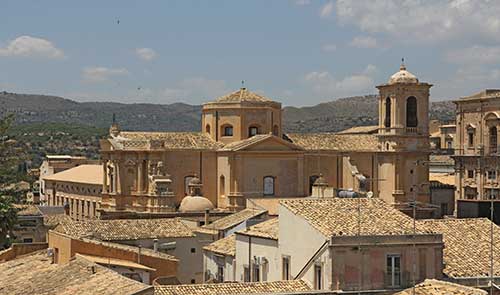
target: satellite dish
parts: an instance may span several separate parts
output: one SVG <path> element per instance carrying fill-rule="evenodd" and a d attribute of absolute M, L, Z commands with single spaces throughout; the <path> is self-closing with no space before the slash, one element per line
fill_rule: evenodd
<path fill-rule="evenodd" d="M 373 193 L 374 192 L 371 191 L 367 192 L 367 196 L 368 198 L 372 198 L 373 197 Z"/>

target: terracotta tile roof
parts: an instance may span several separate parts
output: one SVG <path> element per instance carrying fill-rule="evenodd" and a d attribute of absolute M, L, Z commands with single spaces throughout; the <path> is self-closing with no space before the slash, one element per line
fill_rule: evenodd
<path fill-rule="evenodd" d="M 207 135 L 205 133 L 197 132 L 129 132 L 121 131 L 119 136 L 111 140 L 118 148 L 128 150 L 158 149 L 185 150 L 216 150 L 224 145 L 213 140 Z"/>
<path fill-rule="evenodd" d="M 271 99 L 259 94 L 252 92 L 245 88 L 240 88 L 240 89 L 229 94 L 220 97 L 215 100 L 215 103 L 230 103 L 251 102 L 266 103 L 273 102 Z"/>
<path fill-rule="evenodd" d="M 83 164 L 51 175 L 43 178 L 45 180 L 49 180 L 67 182 L 80 183 L 96 185 L 103 185 L 103 165 L 87 164 Z"/>
<path fill-rule="evenodd" d="M 469 96 L 463 97 L 460 98 L 460 101 L 468 100 L 472 100 L 488 98 L 496 98 L 500 97 L 500 89 L 485 89 L 485 90 Z"/>
<path fill-rule="evenodd" d="M 415 295 L 487 295 L 488 293 L 483 290 L 471 287 L 461 285 L 449 282 L 442 281 L 431 279 L 426 279 L 425 281 L 415 286 Z M 413 288 L 408 288 L 408 289 L 395 293 L 394 295 L 413 295 Z"/>
<path fill-rule="evenodd" d="M 9 261 L 0 264 L 0 293 L 14 295 L 37 294 L 128 294 L 137 292 L 148 287 L 147 285 L 125 277 L 113 271 L 89 261 L 78 255 L 71 262 L 64 264 L 52 264 L 46 250 L 44 250 Z M 92 266 L 96 272 L 92 273 Z"/>
<path fill-rule="evenodd" d="M 16 204 L 13 206 L 19 210 L 17 213 L 18 216 L 41 216 L 42 214 L 36 205 L 28 205 Z"/>
<path fill-rule="evenodd" d="M 158 219 L 128 219 L 106 220 L 99 220 L 79 221 L 65 222 L 58 225 L 55 229 L 55 231 L 74 237 L 81 238 L 91 238 L 103 241 L 136 240 L 141 239 L 167 238 L 180 237 L 194 237 L 193 231 L 178 218 L 162 218 Z"/>
<path fill-rule="evenodd" d="M 246 203 L 247 208 L 251 208 L 264 209 L 268 211 L 268 215 L 271 216 L 275 216 L 279 215 L 279 208 L 280 202 L 281 200 L 292 199 L 298 199 L 296 198 L 285 198 L 265 197 L 261 197 L 259 198 L 253 198 L 247 199 L 247 205 Z M 304 197 L 300 197 L 301 200 Z"/>
<path fill-rule="evenodd" d="M 488 277 L 490 268 L 490 228 L 491 222 L 485 218 L 469 218 L 465 219 L 439 219 L 419 221 L 419 225 L 422 229 L 431 232 L 443 234 L 444 248 L 444 260 L 445 266 L 443 271 L 447 276 L 455 278 L 466 277 Z M 500 253 L 500 243 L 497 241 L 500 239 L 500 227 L 494 224 L 494 238 L 498 240 L 494 243 L 494 253 Z M 494 264 L 495 276 L 500 276 L 500 255 L 494 255 Z"/>
<path fill-rule="evenodd" d="M 452 157 L 448 155 L 430 155 L 429 159 L 431 163 L 430 163 L 431 165 L 435 163 L 441 163 L 453 165 L 454 163 L 454 161 Z"/>
<path fill-rule="evenodd" d="M 220 150 L 223 151 L 235 151 L 242 150 L 251 146 L 259 143 L 271 138 L 280 143 L 288 147 L 293 150 L 303 150 L 303 148 L 297 145 L 292 143 L 288 140 L 284 140 L 271 134 L 259 134 L 249 138 L 234 142 L 226 145 Z"/>
<path fill-rule="evenodd" d="M 291 140 L 291 142 L 307 150 L 323 150 L 346 151 L 371 151 L 369 152 L 377 151 L 379 143 L 377 136 L 372 134 L 347 134 L 325 133 L 293 133 L 285 135 Z"/>
<path fill-rule="evenodd" d="M 202 228 L 220 230 L 226 230 L 231 228 L 247 220 L 258 216 L 264 214 L 267 210 L 257 209 L 244 209 L 240 211 L 218 219 L 211 223 L 207 225 L 202 226 Z"/>
<path fill-rule="evenodd" d="M 256 237 L 278 240 L 279 230 L 279 218 L 273 218 L 268 220 L 249 227 L 243 230 L 238 231 L 237 233 Z"/>
<path fill-rule="evenodd" d="M 144 270 L 150 272 L 156 271 L 156 269 L 137 263 L 131 261 L 120 259 L 107 257 L 103 257 L 91 255 L 76 254 L 92 262 L 102 265 L 106 265 L 123 266 L 123 267 L 139 269 Z"/>
<path fill-rule="evenodd" d="M 358 126 L 349 128 L 345 130 L 340 131 L 336 134 L 373 134 L 377 132 L 379 127 L 378 125 L 373 125 L 369 126 Z"/>
<path fill-rule="evenodd" d="M 444 173 L 429 173 L 429 181 L 435 181 L 439 182 L 443 184 L 451 185 L 455 185 L 455 176 L 454 174 Z"/>
<path fill-rule="evenodd" d="M 203 247 L 204 250 L 227 256 L 235 256 L 236 247 L 236 243 L 235 234 L 233 234 L 226 237 L 218 240 L 208 245 Z"/>
<path fill-rule="evenodd" d="M 43 217 L 43 221 L 44 225 L 50 228 L 54 228 L 61 223 L 66 222 L 72 222 L 72 220 L 68 215 L 62 214 L 52 214 L 50 215 L 44 215 Z"/>
<path fill-rule="evenodd" d="M 262 282 L 240 283 L 229 283 L 207 284 L 174 285 L 166 286 L 155 286 L 155 295 L 208 295 L 215 294 L 219 295 L 234 294 L 262 294 L 309 291 L 311 290 L 310 286 L 303 280 L 290 280 L 286 281 Z"/>
<path fill-rule="evenodd" d="M 358 204 L 361 203 L 361 229 L 360 231 L 362 235 L 390 235 L 413 234 L 413 220 L 406 215 L 380 199 L 376 198 L 371 199 L 365 198 L 342 198 L 320 199 L 307 198 L 308 199 L 282 200 L 281 205 L 296 215 L 304 219 L 320 232 L 327 237 L 339 235 L 353 236 L 358 234 Z"/>

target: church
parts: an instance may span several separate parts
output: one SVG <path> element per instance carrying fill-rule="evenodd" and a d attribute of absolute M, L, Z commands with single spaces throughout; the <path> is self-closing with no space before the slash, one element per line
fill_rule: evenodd
<path fill-rule="evenodd" d="M 202 211 L 206 209 L 217 208 L 237 211 L 246 207 L 248 202 L 255 198 L 281 199 L 306 197 L 311 195 L 313 184 L 319 177 L 330 188 L 368 192 L 371 197 L 384 199 L 387 203 L 403 208 L 415 198 L 421 204 L 429 203 L 428 159 L 429 155 L 429 92 L 432 85 L 420 81 L 402 64 L 398 72 L 391 76 L 387 83 L 377 86 L 379 93 L 379 126 L 354 127 L 337 133 L 320 133 L 288 134 L 283 132 L 282 104 L 278 102 L 244 88 L 203 104 L 200 132 L 155 132 L 123 131 L 116 122 L 111 126 L 109 137 L 100 141 L 103 181 L 101 209 L 105 212 L 141 212 Z"/>

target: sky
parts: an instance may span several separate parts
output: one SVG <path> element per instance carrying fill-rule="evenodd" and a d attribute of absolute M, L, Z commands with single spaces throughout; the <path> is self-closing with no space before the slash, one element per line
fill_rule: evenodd
<path fill-rule="evenodd" d="M 169 1 L 95 0 L 77 1 L 55 0 L 47 1 L 1 0 L 2 14 L 0 20 L 0 91 L 55 95 L 79 101 L 112 101 L 130 103 L 155 103 L 168 104 L 176 102 L 199 104 L 239 89 L 243 83 L 250 90 L 263 94 L 286 105 L 308 106 L 342 97 L 377 93 L 376 85 L 383 84 L 397 71 L 403 57 L 408 70 L 422 81 L 434 84 L 431 93 L 431 100 L 453 99 L 473 94 L 483 89 L 500 87 L 500 1 L 476 0 L 285 0 Z"/>

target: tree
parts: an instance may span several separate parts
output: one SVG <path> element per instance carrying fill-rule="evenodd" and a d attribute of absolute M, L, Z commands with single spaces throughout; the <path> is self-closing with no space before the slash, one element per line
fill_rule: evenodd
<path fill-rule="evenodd" d="M 17 215 L 18 209 L 14 207 L 14 201 L 12 197 L 8 196 L 0 196 L 0 250 L 3 249 L 8 248 L 15 237 L 13 233 L 14 226 L 17 222 Z"/>
<path fill-rule="evenodd" d="M 11 242 L 14 238 L 13 229 L 17 221 L 17 208 L 14 207 L 14 200 L 12 196 L 6 195 L 6 188 L 7 180 L 10 179 L 15 172 L 17 160 L 15 152 L 12 148 L 7 136 L 7 133 L 13 121 L 13 115 L 9 114 L 1 117 L 0 120 L 0 249 L 9 247 Z"/>

